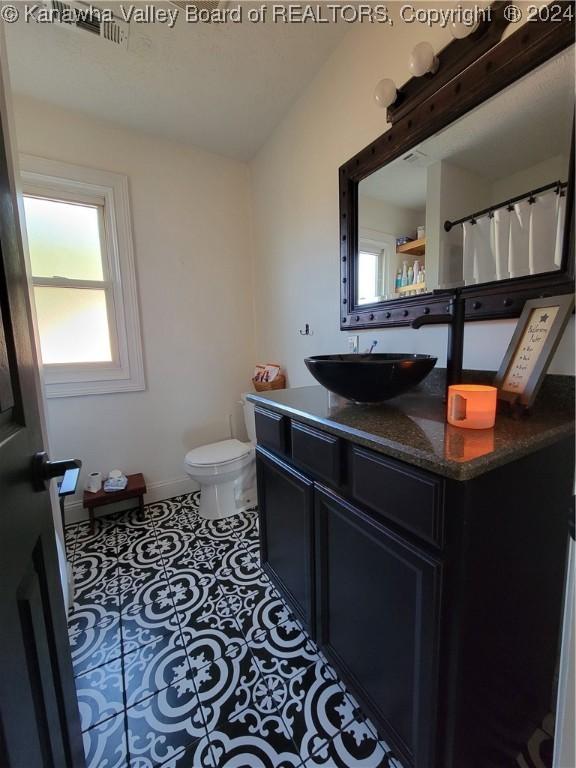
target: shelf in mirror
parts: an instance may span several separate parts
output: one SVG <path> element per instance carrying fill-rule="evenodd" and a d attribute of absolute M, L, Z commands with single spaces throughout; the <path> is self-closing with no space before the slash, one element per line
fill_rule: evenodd
<path fill-rule="evenodd" d="M 426 293 L 426 283 L 418 283 L 416 284 L 410 284 L 405 286 L 401 286 L 396 289 L 396 293 L 402 296 L 411 295 L 416 295 L 422 293 Z"/>
<path fill-rule="evenodd" d="M 426 238 L 410 241 L 401 245 L 397 246 L 396 252 L 402 254 L 409 255 L 420 256 L 425 254 L 426 244 Z"/>

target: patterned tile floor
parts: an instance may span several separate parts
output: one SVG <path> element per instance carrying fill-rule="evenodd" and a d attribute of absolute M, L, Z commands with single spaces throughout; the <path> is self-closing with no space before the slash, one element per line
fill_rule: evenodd
<path fill-rule="evenodd" d="M 69 618 L 69 632 L 88 768 L 192 768 L 255 768 L 322 767 L 402 768 L 386 744 L 379 740 L 375 730 L 267 578 L 259 565 L 257 513 L 253 511 L 218 522 L 203 521 L 197 514 L 198 493 L 146 506 L 146 521 L 139 522 L 134 511 L 98 520 L 94 536 L 86 522 L 66 528 L 66 545 L 75 572 L 76 596 Z"/>

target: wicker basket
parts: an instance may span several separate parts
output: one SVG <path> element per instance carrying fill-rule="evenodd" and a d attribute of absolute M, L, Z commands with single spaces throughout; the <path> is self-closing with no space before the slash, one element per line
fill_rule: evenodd
<path fill-rule="evenodd" d="M 282 389 L 284 389 L 286 385 L 286 378 L 284 374 L 279 374 L 275 379 L 270 382 L 259 382 L 252 379 L 252 383 L 256 391 L 259 392 Z"/>

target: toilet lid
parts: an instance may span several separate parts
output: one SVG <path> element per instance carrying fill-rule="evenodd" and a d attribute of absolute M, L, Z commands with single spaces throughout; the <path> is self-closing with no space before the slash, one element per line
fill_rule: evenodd
<path fill-rule="evenodd" d="M 186 454 L 185 460 L 186 464 L 194 466 L 211 465 L 226 463 L 243 457 L 251 451 L 252 447 L 250 443 L 244 443 L 236 439 L 230 439 L 215 443 L 201 446 L 190 451 Z"/>

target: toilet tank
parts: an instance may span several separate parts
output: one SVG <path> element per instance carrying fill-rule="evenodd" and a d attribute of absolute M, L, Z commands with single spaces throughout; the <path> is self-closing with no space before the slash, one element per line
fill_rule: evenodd
<path fill-rule="evenodd" d="M 254 404 L 247 400 L 247 393 L 243 393 L 241 396 L 244 415 L 244 420 L 249 441 L 256 446 L 255 414 L 254 416 Z"/>

